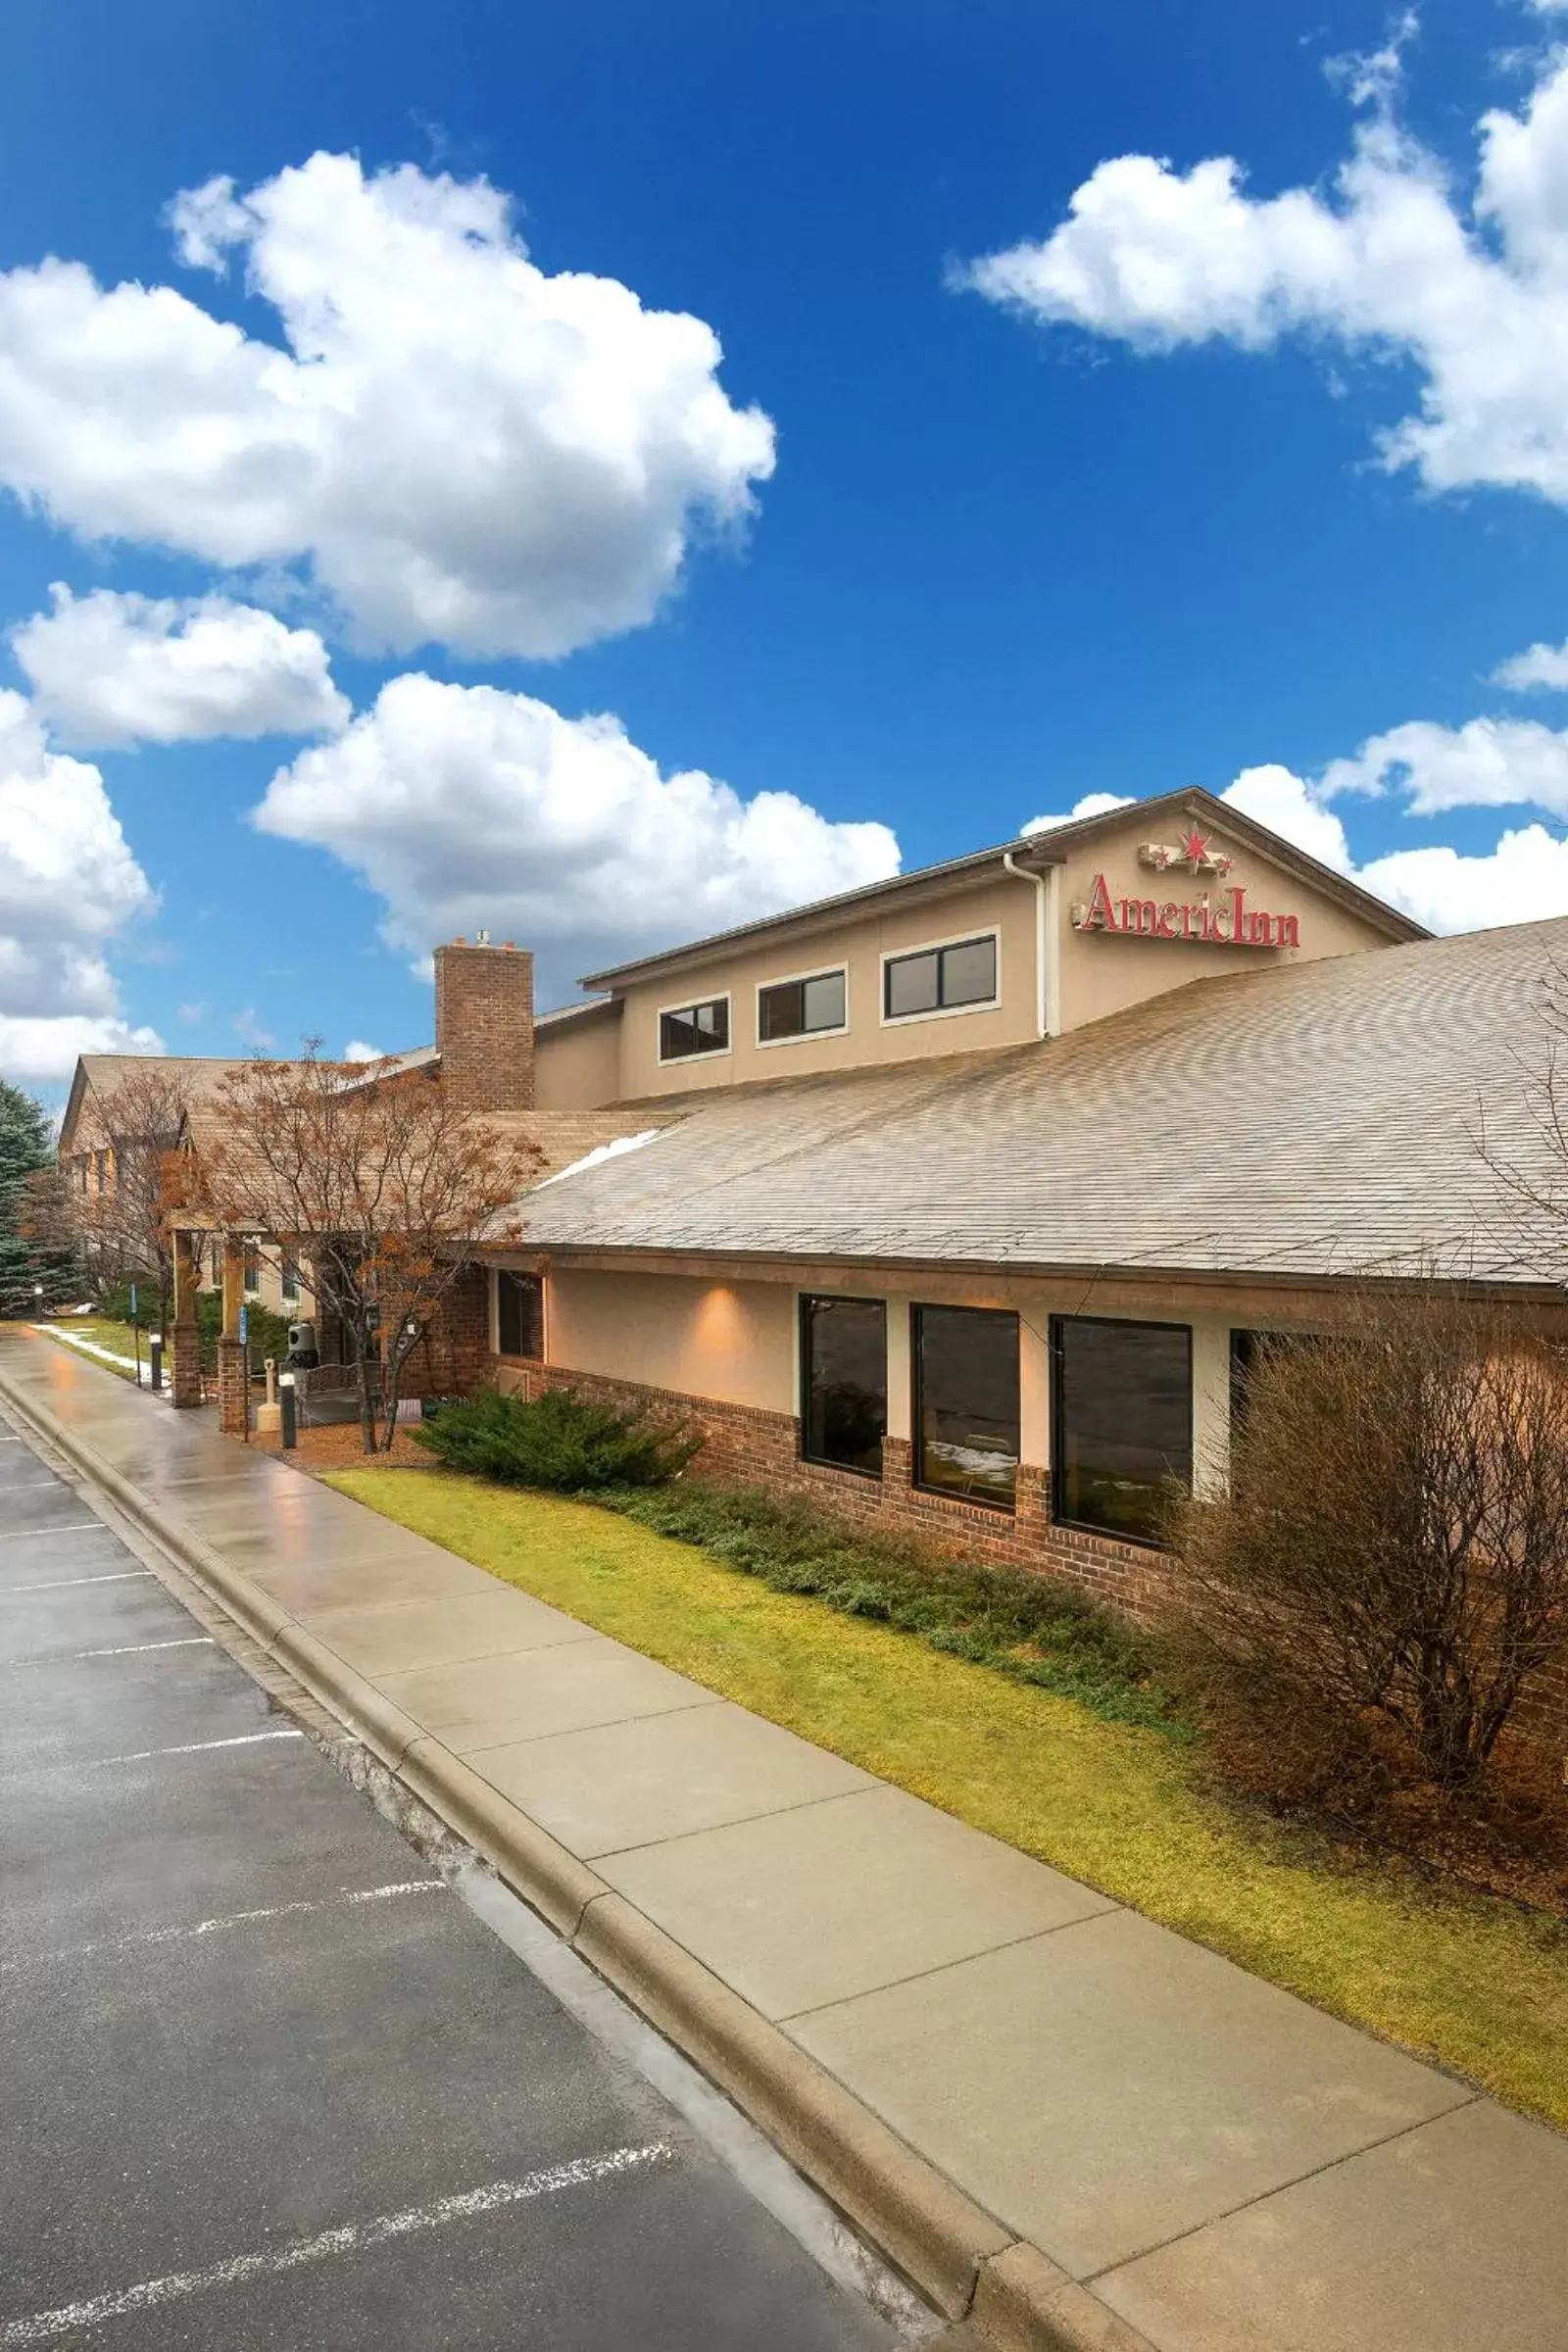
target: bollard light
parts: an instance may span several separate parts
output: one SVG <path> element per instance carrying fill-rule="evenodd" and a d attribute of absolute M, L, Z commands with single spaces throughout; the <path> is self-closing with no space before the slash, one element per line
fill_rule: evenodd
<path fill-rule="evenodd" d="M 297 1446 L 297 1418 L 296 1380 L 293 1372 L 285 1370 L 278 1374 L 277 1384 L 280 1412 L 280 1442 L 282 1449 L 294 1449 Z"/>
<path fill-rule="evenodd" d="M 152 1392 L 158 1395 L 163 1390 L 163 1366 L 164 1341 L 161 1334 L 152 1334 L 150 1338 L 150 1364 L 149 1385 Z"/>

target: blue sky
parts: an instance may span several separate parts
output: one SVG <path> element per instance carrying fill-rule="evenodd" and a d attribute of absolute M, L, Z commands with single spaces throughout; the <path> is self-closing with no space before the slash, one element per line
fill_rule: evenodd
<path fill-rule="evenodd" d="M 547 999 L 616 955 L 993 841 L 1097 794 L 1221 790 L 1444 928 L 1568 910 L 1568 118 L 1567 15 L 1543 6 L 1432 5 L 1415 24 L 1369 5 L 1025 7 L 1017 0 L 863 0 L 735 9 L 722 0 L 207 5 L 12 0 L 0 40 L 0 1064 L 53 1093 L 83 1046 L 222 1053 L 310 1033 L 395 1050 L 430 1034 L 423 953 L 479 921 L 538 948 Z"/>

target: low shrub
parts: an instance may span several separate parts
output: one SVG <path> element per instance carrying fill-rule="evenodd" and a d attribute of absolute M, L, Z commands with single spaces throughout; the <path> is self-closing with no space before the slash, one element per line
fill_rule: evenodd
<path fill-rule="evenodd" d="M 133 1321 L 130 1295 L 133 1281 L 137 1295 L 137 1318 L 144 1328 L 156 1324 L 159 1307 L 159 1281 L 155 1272 L 126 1278 L 107 1287 L 98 1294 L 97 1304 L 106 1319 L 129 1324 Z"/>
<path fill-rule="evenodd" d="M 975 1566 L 935 1557 L 914 1544 L 854 1534 L 807 1503 L 780 1502 L 761 1493 L 718 1489 L 693 1481 L 657 1492 L 610 1491 L 597 1498 L 659 1534 L 689 1543 L 780 1592 L 814 1596 L 844 1614 L 884 1622 L 937 1649 L 1000 1671 L 1010 1679 L 1073 1698 L 1107 1719 L 1181 1731 L 1154 1672 L 1152 1654 L 1135 1633 L 1062 1580 L 1041 1573 Z"/>
<path fill-rule="evenodd" d="M 698 1445 L 682 1431 L 587 1401 L 566 1390 L 551 1390 L 532 1402 L 492 1391 L 443 1406 L 412 1435 L 446 1466 L 502 1483 L 579 1493 L 617 1487 L 642 1490 L 668 1480 L 686 1466 Z"/>

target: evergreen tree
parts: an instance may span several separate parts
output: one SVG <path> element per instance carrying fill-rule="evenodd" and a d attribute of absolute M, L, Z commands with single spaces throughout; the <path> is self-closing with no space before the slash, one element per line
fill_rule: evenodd
<path fill-rule="evenodd" d="M 13 1085 L 0 1080 L 0 1316 L 14 1317 L 31 1314 L 35 1308 L 35 1286 L 42 1284 L 45 1303 L 55 1303 L 71 1290 L 74 1265 L 70 1251 L 25 1238 L 23 1229 L 29 1198 L 29 1180 L 54 1166 L 49 1115 L 41 1105 Z"/>

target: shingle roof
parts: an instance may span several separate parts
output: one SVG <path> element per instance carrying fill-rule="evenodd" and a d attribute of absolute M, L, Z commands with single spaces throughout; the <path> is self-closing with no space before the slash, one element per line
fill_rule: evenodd
<path fill-rule="evenodd" d="M 539 1154 L 540 1182 L 626 1131 L 620 1111 L 581 1111 L 525 1110 L 473 1113 L 469 1123 L 499 1137 L 506 1144 L 531 1146 Z M 229 1154 L 228 1189 L 243 1190 L 259 1230 L 292 1215 L 292 1203 L 279 1196 L 268 1172 L 257 1165 L 247 1187 L 240 1188 L 234 1171 L 243 1152 L 221 1102 L 207 1102 L 192 1108 L 185 1122 L 186 1138 L 197 1166 L 220 1150 Z M 174 1207 L 172 1222 L 199 1227 L 210 1221 L 199 1201 Z M 647 1117 L 640 1122 L 644 1127 L 662 1122 Z"/>
<path fill-rule="evenodd" d="M 1461 1253 L 1470 1270 L 1539 1280 L 1477 1147 L 1484 1114 L 1489 1144 L 1521 1160 L 1543 1155 L 1525 1080 L 1546 1057 L 1542 986 L 1558 961 L 1568 967 L 1568 919 L 1373 950 L 1281 969 L 1194 982 L 1061 1040 L 970 1055 L 707 1093 L 682 1100 L 683 1118 L 645 1149 L 564 1179 L 523 1204 L 529 1247 L 1073 1268 L 1163 1269 L 1305 1277 L 1411 1263 L 1416 1252 Z M 616 1114 L 627 1133 L 649 1120 L 625 1104 Z"/>

